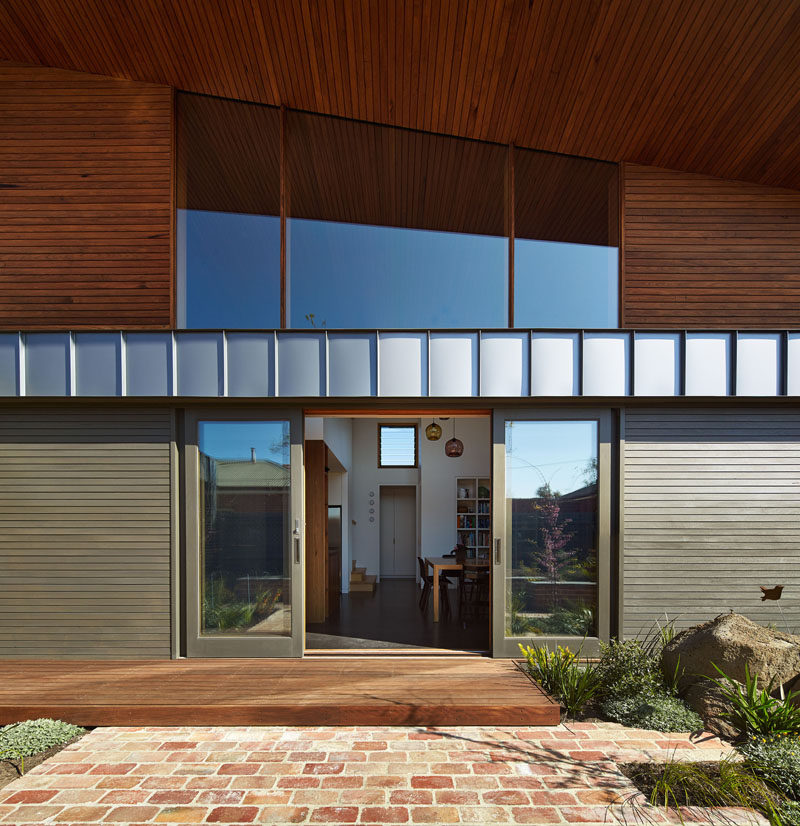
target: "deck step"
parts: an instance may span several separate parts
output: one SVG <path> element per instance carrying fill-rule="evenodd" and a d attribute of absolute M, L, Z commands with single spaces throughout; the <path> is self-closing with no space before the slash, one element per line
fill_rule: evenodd
<path fill-rule="evenodd" d="M 376 575 L 366 575 L 360 580 L 354 581 L 351 577 L 350 587 L 350 591 L 374 593 L 377 578 Z"/>

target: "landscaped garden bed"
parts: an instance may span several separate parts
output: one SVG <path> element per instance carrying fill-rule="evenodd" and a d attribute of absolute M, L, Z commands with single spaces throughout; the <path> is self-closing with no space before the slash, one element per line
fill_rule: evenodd
<path fill-rule="evenodd" d="M 561 704 L 565 719 L 583 720 L 597 718 L 631 727 L 666 732 L 710 730 L 734 744 L 734 755 L 713 763 L 673 760 L 627 764 L 619 767 L 643 794 L 631 800 L 634 807 L 641 801 L 671 809 L 683 820 L 682 807 L 700 808 L 709 813 L 732 807 L 756 810 L 778 826 L 800 826 L 800 694 L 780 687 L 797 680 L 800 658 L 800 638 L 761 628 L 733 613 L 675 635 L 669 623 L 644 640 L 613 641 L 602 645 L 598 663 L 582 662 L 580 649 L 521 646 L 529 675 Z"/>
<path fill-rule="evenodd" d="M 84 735 L 86 730 L 68 723 L 50 719 L 42 718 L 8 725 L 0 728 L 0 788 L 21 776 L 35 766 L 41 763 Z"/>

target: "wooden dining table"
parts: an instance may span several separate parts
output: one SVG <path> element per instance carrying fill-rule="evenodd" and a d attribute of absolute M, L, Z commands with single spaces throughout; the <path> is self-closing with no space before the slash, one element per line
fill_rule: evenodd
<path fill-rule="evenodd" d="M 440 606 L 439 591 L 440 575 L 441 571 L 459 571 L 463 570 L 463 565 L 457 561 L 455 556 L 450 557 L 440 556 L 438 557 L 425 557 L 424 560 L 427 566 L 432 569 L 433 581 L 433 622 L 439 622 L 439 616 Z"/>

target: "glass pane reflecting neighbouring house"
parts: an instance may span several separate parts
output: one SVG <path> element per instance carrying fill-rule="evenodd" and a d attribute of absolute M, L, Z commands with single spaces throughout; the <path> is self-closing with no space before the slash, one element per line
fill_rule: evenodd
<path fill-rule="evenodd" d="M 598 544 L 598 421 L 507 421 L 505 431 L 506 457 L 506 523 L 509 527 L 508 541 L 510 554 L 506 585 L 506 637 L 596 635 Z"/>
<path fill-rule="evenodd" d="M 288 421 L 203 421 L 198 424 L 199 474 L 199 534 L 201 553 L 201 634 L 206 635 L 269 635 L 290 636 L 291 630 L 290 485 L 290 427 Z"/>

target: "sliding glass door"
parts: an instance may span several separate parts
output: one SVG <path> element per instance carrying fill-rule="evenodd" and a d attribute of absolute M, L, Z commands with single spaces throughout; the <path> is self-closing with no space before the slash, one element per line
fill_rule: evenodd
<path fill-rule="evenodd" d="M 574 651 L 585 637 L 584 654 L 597 650 L 597 639 L 608 639 L 610 623 L 610 415 L 607 411 L 537 412 L 510 409 L 493 411 L 494 493 L 493 605 L 493 652 L 495 656 L 519 655 L 518 643 L 568 644 Z"/>
<path fill-rule="evenodd" d="M 187 424 L 186 468 L 187 564 L 187 651 L 190 656 L 248 657 L 301 656 L 303 623 L 302 572 L 303 489 L 302 484 L 302 417 L 298 411 L 284 411 L 264 417 L 252 414 L 222 415 L 212 412 L 190 414 Z"/>

